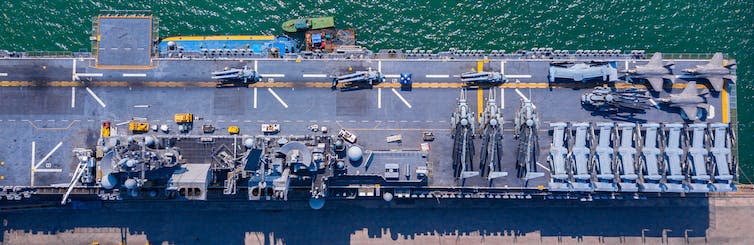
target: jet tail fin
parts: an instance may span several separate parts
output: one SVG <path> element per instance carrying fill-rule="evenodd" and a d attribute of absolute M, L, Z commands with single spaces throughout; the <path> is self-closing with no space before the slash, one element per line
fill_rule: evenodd
<path fill-rule="evenodd" d="M 696 85 L 696 81 L 689 81 L 686 88 L 681 92 L 681 96 L 698 96 L 699 93 L 697 88 Z"/>
<path fill-rule="evenodd" d="M 653 66 L 663 66 L 662 53 L 658 52 L 654 53 L 649 62 L 648 65 Z"/>
<path fill-rule="evenodd" d="M 719 52 L 716 52 L 711 59 L 708 64 L 712 64 L 716 66 L 723 66 L 723 54 Z"/>

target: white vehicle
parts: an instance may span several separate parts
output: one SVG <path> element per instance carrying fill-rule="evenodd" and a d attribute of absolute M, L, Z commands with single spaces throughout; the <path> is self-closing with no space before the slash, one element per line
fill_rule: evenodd
<path fill-rule="evenodd" d="M 344 129 L 341 129 L 338 134 L 338 136 L 342 138 L 348 142 L 353 144 L 354 143 L 355 143 L 357 139 L 356 135 L 355 135 L 348 131 Z"/>
<path fill-rule="evenodd" d="M 402 135 L 400 134 L 395 134 L 397 135 L 393 135 L 386 137 L 386 139 L 387 143 L 400 142 L 402 141 Z"/>
<path fill-rule="evenodd" d="M 276 133 L 280 131 L 280 125 L 278 124 L 262 124 L 261 127 L 261 131 L 264 133 Z"/>

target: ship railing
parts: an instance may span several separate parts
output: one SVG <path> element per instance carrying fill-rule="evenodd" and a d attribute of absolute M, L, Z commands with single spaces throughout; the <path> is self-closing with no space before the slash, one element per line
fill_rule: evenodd
<path fill-rule="evenodd" d="M 37 58 L 70 58 L 74 57 L 74 53 L 70 51 L 28 51 L 27 53 L 26 51 L 24 57 Z"/>
<path fill-rule="evenodd" d="M 152 11 L 150 10 L 103 10 L 98 14 L 101 16 L 150 16 L 152 15 Z"/>

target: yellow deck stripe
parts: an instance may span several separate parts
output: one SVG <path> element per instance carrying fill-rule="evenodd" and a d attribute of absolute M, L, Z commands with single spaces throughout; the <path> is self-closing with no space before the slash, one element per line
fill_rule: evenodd
<path fill-rule="evenodd" d="M 477 109 L 476 113 L 477 115 L 477 121 L 479 121 L 481 117 L 483 108 L 484 90 L 484 89 L 480 87 L 478 88 L 477 89 Z"/>
<path fill-rule="evenodd" d="M 165 38 L 161 41 L 208 41 L 229 40 L 274 40 L 274 36 L 268 35 L 218 35 L 216 36 L 178 36 Z"/>
<path fill-rule="evenodd" d="M 729 99 L 727 89 L 727 83 L 725 83 L 721 92 L 722 102 L 722 122 L 726 124 L 729 123 Z"/>

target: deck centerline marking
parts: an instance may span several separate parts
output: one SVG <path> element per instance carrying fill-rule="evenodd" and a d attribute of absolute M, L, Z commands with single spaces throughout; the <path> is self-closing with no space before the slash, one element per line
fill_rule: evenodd
<path fill-rule="evenodd" d="M 450 76 L 446 74 L 428 74 L 424 76 L 427 78 L 449 78 Z"/>
<path fill-rule="evenodd" d="M 266 77 L 277 78 L 281 78 L 285 77 L 285 74 L 260 74 L 261 77 Z"/>
<path fill-rule="evenodd" d="M 302 77 L 307 78 L 326 78 L 327 76 L 327 74 L 302 74 Z"/>
<path fill-rule="evenodd" d="M 268 88 L 268 90 L 278 101 L 282 105 L 286 108 L 288 108 L 288 105 L 282 100 L 274 90 L 271 89 L 273 88 Z"/>
<path fill-rule="evenodd" d="M 76 91 L 76 87 L 71 87 L 71 108 L 75 108 Z"/>
<path fill-rule="evenodd" d="M 382 93 L 382 88 L 378 88 L 378 109 L 381 109 Z"/>
<path fill-rule="evenodd" d="M 106 107 L 105 103 L 93 92 L 90 88 L 86 87 L 87 92 L 100 104 L 102 108 Z"/>
<path fill-rule="evenodd" d="M 123 73 L 122 76 L 125 77 L 147 77 L 147 74 L 143 73 Z"/>
<path fill-rule="evenodd" d="M 400 78 L 400 75 L 398 74 L 387 74 L 383 76 L 386 78 Z"/>
<path fill-rule="evenodd" d="M 49 152 L 38 162 L 36 164 L 34 167 L 35 170 L 43 163 L 50 158 L 52 154 L 53 154 L 62 146 L 63 142 L 61 141 Z"/>
<path fill-rule="evenodd" d="M 532 78 L 532 75 L 524 74 L 520 75 L 506 75 L 506 78 Z"/>
<path fill-rule="evenodd" d="M 412 106 L 398 91 L 394 88 L 392 88 L 392 92 L 409 108 L 412 108 Z"/>
<path fill-rule="evenodd" d="M 504 109 L 505 107 L 505 89 L 502 87 L 500 87 L 500 91 L 501 97 L 500 95 L 501 105 L 501 109 Z"/>
<path fill-rule="evenodd" d="M 30 177 L 31 186 L 34 186 L 34 173 L 36 161 L 35 157 L 36 153 L 36 142 L 34 141 L 32 141 L 31 150 L 31 158 L 30 171 L 31 179 Z"/>
<path fill-rule="evenodd" d="M 254 87 L 253 92 L 253 108 L 257 109 L 257 99 L 258 91 L 257 93 L 258 88 L 256 87 Z"/>
<path fill-rule="evenodd" d="M 82 76 L 85 77 L 103 77 L 103 73 L 77 73 L 76 75 L 80 77 Z"/>

